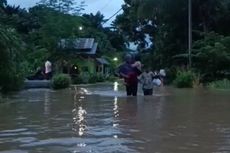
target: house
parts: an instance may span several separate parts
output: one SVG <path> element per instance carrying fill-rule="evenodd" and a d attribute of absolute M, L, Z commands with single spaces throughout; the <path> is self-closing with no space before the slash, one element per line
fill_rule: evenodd
<path fill-rule="evenodd" d="M 66 68 L 65 73 L 75 73 L 87 72 L 91 74 L 99 73 L 103 75 L 108 75 L 109 73 L 109 63 L 105 58 L 97 56 L 97 49 L 98 43 L 94 41 L 96 40 L 93 38 L 79 38 L 75 39 L 61 39 L 58 44 L 58 50 L 68 57 L 72 57 L 67 59 L 72 59 L 69 61 L 70 60 L 64 62 L 64 67 Z"/>

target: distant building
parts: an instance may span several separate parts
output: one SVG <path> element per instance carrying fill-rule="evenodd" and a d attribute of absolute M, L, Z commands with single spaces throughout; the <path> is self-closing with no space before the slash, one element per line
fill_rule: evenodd
<path fill-rule="evenodd" d="M 71 61 L 65 61 L 63 66 L 64 72 L 65 73 L 76 73 L 87 72 L 91 74 L 99 73 L 104 75 L 108 75 L 109 73 L 109 67 L 110 63 L 105 59 L 101 57 L 98 57 L 97 53 L 97 49 L 98 43 L 94 41 L 96 40 L 93 38 L 79 38 L 75 39 L 61 39 L 58 44 L 58 50 L 63 54 L 69 56 L 71 56 Z"/>

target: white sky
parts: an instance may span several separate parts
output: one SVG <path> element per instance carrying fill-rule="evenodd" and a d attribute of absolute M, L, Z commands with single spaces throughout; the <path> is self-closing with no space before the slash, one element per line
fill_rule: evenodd
<path fill-rule="evenodd" d="M 109 18 L 111 16 L 120 9 L 122 4 L 123 4 L 123 0 L 85 0 L 85 4 L 87 5 L 85 8 L 84 14 L 85 13 L 91 13 L 95 14 L 98 10 L 99 11 L 106 17 L 104 18 Z M 26 8 L 34 6 L 36 3 L 40 1 L 41 0 L 8 0 L 8 4 L 15 5 L 19 5 L 23 8 Z M 78 0 L 79 2 L 82 0 Z"/>

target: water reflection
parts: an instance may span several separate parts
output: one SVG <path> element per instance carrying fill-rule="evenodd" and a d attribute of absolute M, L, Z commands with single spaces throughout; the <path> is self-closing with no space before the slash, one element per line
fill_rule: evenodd
<path fill-rule="evenodd" d="M 119 121 L 118 116 L 119 118 L 119 112 L 118 101 L 118 97 L 114 97 L 114 106 L 113 110 L 114 118 L 113 123 L 113 127 L 116 128 L 119 126 L 119 122 L 117 121 Z M 116 139 L 118 138 L 118 135 L 116 135 L 112 136 Z"/>
<path fill-rule="evenodd" d="M 76 132 L 78 136 L 83 136 L 87 127 L 86 123 L 86 119 L 85 119 L 87 114 L 86 110 L 83 108 L 83 104 L 82 104 L 85 98 L 85 96 L 83 95 L 78 94 L 80 93 L 76 93 L 74 97 L 74 109 L 72 110 L 73 116 L 73 131 L 75 131 Z"/>
<path fill-rule="evenodd" d="M 118 82 L 114 82 L 114 89 L 113 87 L 114 91 L 118 91 L 118 84 L 119 86 Z"/>
<path fill-rule="evenodd" d="M 165 88 L 166 91 L 156 90 L 153 96 L 146 97 L 142 96 L 132 97 L 127 97 L 113 94 L 108 96 L 98 94 L 102 92 L 114 92 L 112 83 L 108 85 L 85 87 L 89 91 L 96 91 L 97 94 L 92 95 L 85 94 L 84 89 L 81 94 L 81 86 L 77 90 L 78 92 L 66 90 L 59 91 L 35 90 L 22 92 L 17 97 L 18 101 L 14 103 L 0 105 L 0 152 L 16 152 L 21 150 L 26 152 L 37 153 L 62 153 L 66 152 L 77 153 L 93 152 L 108 153 L 158 153 L 207 153 L 219 153 L 230 152 L 230 124 L 229 115 L 230 105 L 229 101 L 230 97 L 229 93 L 211 93 L 208 91 L 196 93 L 191 90 L 184 89 L 182 90 Z M 44 117 L 44 113 L 49 115 Z"/>
<path fill-rule="evenodd" d="M 44 94 L 44 115 L 49 115 L 50 113 L 50 104 L 51 106 L 50 101 L 50 92 L 48 91 L 47 90 Z"/>
<path fill-rule="evenodd" d="M 118 97 L 115 97 L 114 100 L 114 108 L 113 109 L 114 113 L 114 117 L 117 118 L 119 116 L 119 112 L 118 101 Z"/>

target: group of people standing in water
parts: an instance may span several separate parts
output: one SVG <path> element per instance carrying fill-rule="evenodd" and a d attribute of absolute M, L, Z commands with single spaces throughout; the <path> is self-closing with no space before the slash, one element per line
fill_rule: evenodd
<path fill-rule="evenodd" d="M 133 56 L 129 54 L 125 56 L 124 60 L 125 62 L 119 66 L 118 70 L 118 74 L 122 79 L 123 77 L 126 88 L 127 96 L 135 96 L 137 95 L 138 87 L 138 83 L 141 83 L 144 96 L 145 95 L 152 95 L 153 93 L 153 89 L 154 85 L 161 86 L 163 85 L 163 80 L 166 75 L 164 70 L 162 68 L 159 73 L 155 72 L 152 72 L 150 68 L 142 65 L 139 58 L 133 58 Z"/>

